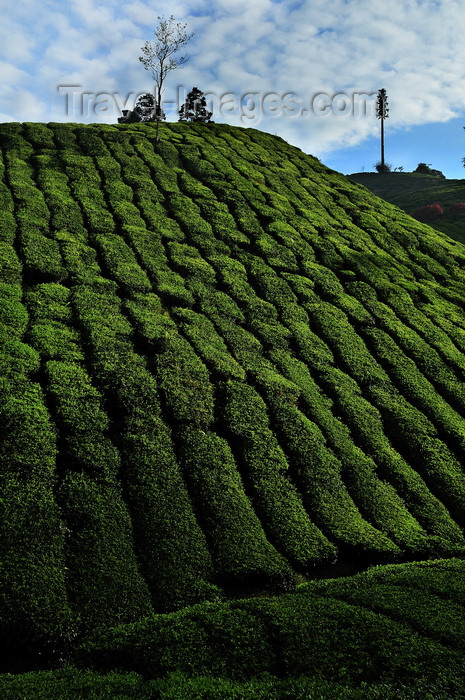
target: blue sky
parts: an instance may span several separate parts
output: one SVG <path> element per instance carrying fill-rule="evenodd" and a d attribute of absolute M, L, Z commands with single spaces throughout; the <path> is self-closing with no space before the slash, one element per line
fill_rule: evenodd
<path fill-rule="evenodd" d="M 196 85 L 206 93 L 214 108 L 214 120 L 264 130 L 278 135 L 340 172 L 371 171 L 380 156 L 379 123 L 370 107 L 378 88 L 386 88 L 391 112 L 386 122 L 386 162 L 410 171 L 423 161 L 455 178 L 465 177 L 461 159 L 465 154 L 465 14 L 462 0 L 191 0 L 168 2 L 102 0 L 98 3 L 87 0 L 22 0 L 13 4 L 0 0 L 3 9 L 0 27 L 0 121 L 70 121 L 116 123 L 119 106 L 130 105 L 136 94 L 153 90 L 153 81 L 138 59 L 143 42 L 152 39 L 158 16 L 172 14 L 196 33 L 189 45 L 190 60 L 183 69 L 172 72 L 166 79 L 164 97 L 169 121 L 176 119 L 186 92 Z"/>

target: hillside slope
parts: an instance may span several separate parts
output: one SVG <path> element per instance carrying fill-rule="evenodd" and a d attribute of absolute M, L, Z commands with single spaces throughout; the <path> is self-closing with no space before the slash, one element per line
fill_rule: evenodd
<path fill-rule="evenodd" d="M 447 213 L 447 209 L 451 206 L 465 202 L 465 179 L 445 179 L 426 174 L 416 173 L 396 173 L 387 174 L 367 173 L 355 173 L 349 178 L 363 185 L 376 195 L 410 213 L 421 207 L 431 204 L 440 204 L 446 212 L 439 217 L 431 220 L 428 225 L 465 244 L 465 218 L 462 214 Z"/>
<path fill-rule="evenodd" d="M 465 248 L 423 226 L 275 136 L 221 125 L 163 124 L 161 145 L 155 147 L 152 125 L 88 126 L 65 124 L 5 124 L 0 126 L 0 280 L 2 343 L 0 478 L 1 634 L 14 654 L 29 648 L 54 653 L 94 627 L 130 623 L 154 612 L 168 612 L 200 601 L 216 601 L 235 587 L 257 585 L 292 590 L 298 575 L 310 576 L 321 568 L 464 554 L 465 334 Z"/>

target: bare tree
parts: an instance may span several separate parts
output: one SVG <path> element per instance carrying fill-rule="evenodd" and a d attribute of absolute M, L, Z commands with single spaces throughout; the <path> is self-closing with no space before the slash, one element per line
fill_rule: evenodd
<path fill-rule="evenodd" d="M 186 32 L 187 24 L 176 21 L 172 14 L 167 20 L 162 16 L 158 17 L 159 22 L 154 32 L 155 40 L 151 42 L 147 41 L 141 48 L 143 55 L 139 57 L 145 69 L 151 71 L 156 87 L 156 104 L 158 108 L 157 115 L 162 114 L 161 105 L 161 99 L 164 80 L 169 72 L 184 65 L 188 59 L 187 54 L 177 55 L 181 49 L 185 47 L 194 34 Z M 159 139 L 159 126 L 160 116 L 156 117 L 156 143 Z"/>

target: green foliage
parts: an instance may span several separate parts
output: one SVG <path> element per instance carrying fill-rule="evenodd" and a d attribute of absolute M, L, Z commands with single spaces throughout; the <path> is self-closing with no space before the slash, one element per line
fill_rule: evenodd
<path fill-rule="evenodd" d="M 44 401 L 42 389 L 38 384 L 28 381 L 24 376 L 13 383 L 3 378 L 0 387 L 2 398 L 0 410 L 0 416 L 2 428 L 2 442 L 0 446 L 1 473 L 13 476 L 34 477 L 48 486 L 52 485 L 54 478 L 56 447 L 56 439 Z M 26 366 L 18 370 L 23 374 L 29 370 Z"/>
<path fill-rule="evenodd" d="M 42 234 L 39 230 L 32 227 L 23 227 L 20 234 L 21 251 L 26 270 L 36 281 L 55 281 L 62 280 L 66 275 L 63 265 L 58 243 Z"/>
<path fill-rule="evenodd" d="M 200 314 L 188 309 L 179 309 L 174 309 L 174 314 L 179 324 L 182 331 L 193 345 L 200 356 L 213 370 L 220 379 L 245 379 L 245 373 L 243 369 L 234 359 L 228 349 L 223 339 L 216 330 L 214 325 L 204 314 Z"/>
<path fill-rule="evenodd" d="M 2 469 L 0 483 L 2 496 L 0 500 L 0 549 L 1 555 L 0 574 L 0 637 L 4 649 L 3 668 L 14 668 L 23 661 L 28 665 L 34 662 L 45 663 L 54 650 L 65 644 L 72 635 L 73 624 L 67 598 L 64 547 L 64 526 L 48 480 L 36 475 L 9 474 Z"/>
<path fill-rule="evenodd" d="M 156 358 L 157 378 L 159 386 L 163 394 L 166 405 L 172 419 L 176 422 L 192 422 L 199 426 L 207 426 L 213 422 L 213 390 L 207 369 L 193 350 L 192 346 L 178 333 L 174 331 L 165 334 L 165 338 L 161 342 L 161 346 Z"/>
<path fill-rule="evenodd" d="M 175 268 L 184 276 L 191 276 L 201 280 L 207 284 L 213 284 L 215 280 L 215 272 L 209 263 L 203 259 L 197 249 L 187 244 L 183 244 L 174 242 L 169 244 L 168 248 L 171 259 Z"/>
<path fill-rule="evenodd" d="M 29 333 L 28 340 L 44 359 L 58 359 L 74 361 L 80 361 L 84 360 L 84 355 L 82 350 L 79 345 L 80 337 L 78 331 L 72 328 L 53 322 L 43 323 L 34 324 Z"/>
<path fill-rule="evenodd" d="M 47 363 L 46 368 L 48 379 L 48 389 L 53 396 L 63 424 L 67 429 L 77 433 L 87 432 L 91 433 L 103 431 L 108 426 L 108 420 L 101 408 L 101 397 L 98 391 L 92 386 L 89 378 L 84 368 L 77 363 L 52 361 Z"/>
<path fill-rule="evenodd" d="M 151 613 L 152 609 L 147 585 L 141 577 L 133 548 L 133 536 L 130 518 L 118 487 L 97 482 L 83 474 L 69 472 L 65 477 L 59 491 L 59 499 L 67 526 L 66 562 L 68 571 L 67 586 L 70 603 L 76 615 L 81 630 L 90 630 L 101 625 L 116 624 L 135 621 Z"/>
<path fill-rule="evenodd" d="M 197 700 L 201 697 L 206 700 L 308 700 L 311 696 L 322 700 L 333 700 L 337 697 L 342 700 L 399 700 L 415 700 L 420 697 L 430 700 L 449 695 L 451 684 L 446 680 L 412 680 L 405 684 L 394 682 L 384 682 L 373 684 L 362 683 L 358 688 L 349 687 L 335 682 L 301 676 L 295 678 L 283 679 L 266 673 L 247 681 L 237 681 L 222 677 L 213 677 L 209 675 L 192 676 L 179 672 L 170 673 L 166 678 L 148 681 L 135 673 L 121 673 L 113 672 L 102 674 L 96 672 L 79 670 L 69 666 L 59 671 L 47 671 L 17 675 L 7 674 L 0 677 L 0 686 L 4 700 L 15 700 L 19 697 L 33 697 L 39 700 L 71 700 L 80 696 L 95 700 L 126 700 L 130 698 L 146 699 L 161 698 L 165 700 Z"/>
<path fill-rule="evenodd" d="M 100 252 L 105 263 L 109 270 L 112 277 L 123 287 L 129 291 L 142 292 L 140 291 L 151 292 L 151 285 L 145 273 L 140 267 L 132 251 L 121 237 L 113 235 L 111 236 L 97 235 L 95 239 L 96 248 Z"/>
<path fill-rule="evenodd" d="M 0 284 L 0 322 L 2 329 L 18 338 L 22 337 L 26 329 L 28 321 L 28 314 L 25 307 L 21 302 L 22 295 L 22 291 L 19 285 L 4 282 Z"/>
<path fill-rule="evenodd" d="M 103 675 L 96 672 L 83 671 L 67 666 L 59 671 L 50 671 L 32 672 L 18 675 L 4 674 L 0 676 L 0 690 L 4 700 L 16 700 L 20 698 L 34 698 L 38 700 L 71 700 L 78 697 L 85 697 L 91 700 L 126 700 L 130 698 L 149 699 L 154 697 L 155 684 L 151 682 L 145 682 L 141 677 L 134 673 L 126 674 L 111 673 Z"/>
<path fill-rule="evenodd" d="M 316 425 L 305 417 L 295 406 L 285 405 L 280 396 L 272 399 L 275 424 L 290 460 L 295 478 L 300 487 L 307 511 L 313 513 L 315 520 L 331 540 L 343 547 L 364 552 L 395 552 L 395 548 L 390 540 L 378 531 L 364 519 L 345 486 L 341 475 L 342 465 L 331 450 L 326 447 L 324 436 Z"/>
<path fill-rule="evenodd" d="M 262 399 L 252 386 L 236 382 L 228 382 L 225 386 L 222 401 L 222 420 L 235 439 L 246 484 L 251 489 L 254 505 L 272 538 L 294 563 L 304 568 L 321 561 L 332 560 L 336 550 L 321 532 L 310 520 L 304 509 L 300 496 L 288 476 L 288 464 L 275 436 L 269 427 L 266 407 Z"/>
<path fill-rule="evenodd" d="M 379 568 L 353 578 L 310 582 L 298 593 L 276 598 L 260 598 L 236 601 L 219 605 L 205 604 L 181 612 L 120 627 L 88 638 L 80 648 L 78 664 L 105 670 L 117 665 L 126 671 L 136 671 L 151 679 L 167 672 L 224 674 L 229 678 L 245 679 L 277 669 L 284 682 L 277 697 L 299 698 L 301 689 L 318 693 L 317 697 L 353 697 L 418 697 L 417 690 L 432 691 L 431 697 L 460 697 L 463 687 L 464 677 L 460 651 L 429 637 L 431 629 L 435 629 L 434 616 L 439 613 L 438 600 L 434 595 L 422 593 L 423 564 Z M 441 574 L 449 562 L 437 561 L 432 564 L 424 581 L 434 580 L 435 574 Z M 447 599 L 444 609 L 454 611 L 456 623 L 463 624 L 463 612 Z M 394 618 L 404 614 L 411 620 L 418 619 L 421 629 L 402 624 Z M 405 588 L 398 579 L 416 573 L 412 588 Z M 447 618 L 438 624 L 445 631 L 452 620 Z M 339 684 L 337 688 L 326 686 L 328 682 Z M 463 580 L 456 579 L 463 593 Z M 463 561 L 456 564 L 463 573 Z M 408 688 L 417 689 L 408 696 Z"/>
<path fill-rule="evenodd" d="M 388 569 L 351 582 L 313 583 L 293 597 L 219 603 L 225 593 L 291 590 L 297 575 L 333 575 L 347 566 L 463 554 L 465 409 L 464 253 L 459 245 L 419 223 L 275 136 L 221 125 L 164 124 L 162 142 L 156 145 L 153 125 L 27 124 L 0 125 L 0 475 L 4 520 L 0 527 L 2 582 L 0 620 L 5 640 L 14 639 L 5 668 L 27 668 L 27 648 L 35 648 L 37 659 L 65 658 L 77 632 L 97 628 L 88 663 L 104 667 L 178 676 L 153 680 L 109 677 L 107 682 L 69 675 L 70 686 L 101 694 L 179 697 L 326 697 L 408 697 L 410 681 L 418 696 L 452 695 L 462 681 L 457 661 L 462 632 L 459 565 L 451 564 L 449 589 L 444 566 Z"/>
<path fill-rule="evenodd" d="M 21 283 L 22 275 L 22 264 L 13 246 L 0 240 L 0 281 L 3 283 L 9 283 L 16 284 Z"/>
<path fill-rule="evenodd" d="M 229 584 L 246 582 L 287 586 L 292 579 L 291 570 L 268 541 L 248 498 L 232 453 L 227 442 L 212 432 L 199 431 L 191 427 L 179 429 L 176 434 L 179 455 L 185 479 L 194 498 L 194 504 L 209 543 L 219 580 Z"/>
<path fill-rule="evenodd" d="M 169 431 L 159 418 L 148 416 L 143 418 L 134 414 L 128 425 L 122 447 L 124 479 L 135 532 L 135 545 L 142 570 L 151 590 L 154 606 L 157 611 L 173 610 L 202 600 L 219 598 L 219 591 L 207 581 L 213 577 L 213 567 L 204 536 L 195 518 L 187 490 L 175 459 L 174 449 Z"/>

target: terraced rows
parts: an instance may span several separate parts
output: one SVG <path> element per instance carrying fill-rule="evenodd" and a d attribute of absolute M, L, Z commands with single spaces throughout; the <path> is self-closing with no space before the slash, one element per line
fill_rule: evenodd
<path fill-rule="evenodd" d="M 97 698 L 120 697 L 193 699 L 199 697 L 259 700 L 281 699 L 296 700 L 346 698 L 389 700 L 427 698 L 462 698 L 465 679 L 463 664 L 465 615 L 464 598 L 464 560 L 449 559 L 372 567 L 369 571 L 354 576 L 328 580 L 314 580 L 300 586 L 298 591 L 279 596 L 202 603 L 170 614 L 150 616 L 142 620 L 108 629 L 93 630 L 79 643 L 65 667 L 28 674 L 0 674 L 1 698 L 12 700 L 23 697 L 57 700 L 88 695 Z"/>
<path fill-rule="evenodd" d="M 222 589 L 248 584 L 293 588 L 296 573 L 308 575 L 316 566 L 349 561 L 363 563 L 464 553 L 465 329 L 464 248 L 387 205 L 274 136 L 220 125 L 163 124 L 163 141 L 155 148 L 152 125 L 82 126 L 67 124 L 6 124 L 0 126 L 0 282 L 2 335 L 1 550 L 3 554 L 2 633 L 17 640 L 69 639 L 100 624 L 111 625 L 221 597 Z"/>
<path fill-rule="evenodd" d="M 158 678 L 169 672 L 248 680 L 265 673 L 273 673 L 284 684 L 293 679 L 295 690 L 288 688 L 282 697 L 352 697 L 351 690 L 356 697 L 396 698 L 443 697 L 458 698 L 462 696 L 464 679 L 463 662 L 465 613 L 463 593 L 464 562 L 456 559 L 375 567 L 368 572 L 346 578 L 308 582 L 298 592 L 279 597 L 230 601 L 218 604 L 207 603 L 186 610 L 114 629 L 104 634 L 92 634 L 80 647 L 74 659 L 78 667 L 106 671 L 118 664 L 120 670 L 137 672 L 145 678 Z M 325 687 L 328 681 L 339 685 L 330 690 Z M 280 698 L 279 693 L 273 694 L 262 696 Z M 261 697 L 259 685 L 256 697 Z"/>

